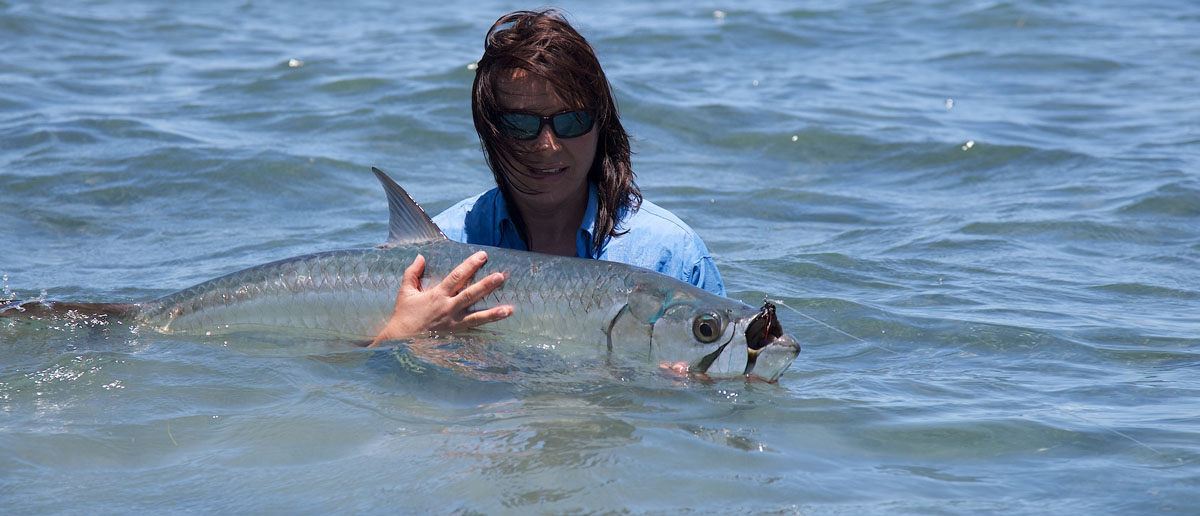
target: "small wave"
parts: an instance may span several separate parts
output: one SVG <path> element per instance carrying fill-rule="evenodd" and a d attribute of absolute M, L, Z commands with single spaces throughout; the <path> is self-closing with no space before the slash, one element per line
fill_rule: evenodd
<path fill-rule="evenodd" d="M 1154 235 L 1133 227 L 1124 227 L 1093 221 L 1040 220 L 1036 221 L 988 222 L 974 222 L 961 227 L 958 232 L 975 235 L 989 235 L 1011 237 L 1029 237 L 1060 240 L 1099 242 L 1104 243 L 1113 242 L 1155 244 L 1159 243 L 1159 239 Z"/>
<path fill-rule="evenodd" d="M 341 95 L 361 95 L 389 88 L 394 86 L 394 82 L 390 80 L 376 77 L 356 77 L 354 78 L 341 78 L 328 81 L 318 86 L 317 89 L 324 92 Z"/>
<path fill-rule="evenodd" d="M 1172 184 L 1161 187 L 1150 193 L 1119 207 L 1118 211 L 1122 213 L 1156 215 L 1176 217 L 1194 217 L 1200 215 L 1200 190 L 1181 184 Z"/>
<path fill-rule="evenodd" d="M 1030 52 L 1019 52 L 995 54 L 988 52 L 963 52 L 959 51 L 938 56 L 935 60 L 953 63 L 957 66 L 995 72 L 1006 69 L 1026 73 L 1033 71 L 1051 71 L 1057 74 L 1066 74 L 1072 72 L 1095 73 L 1111 73 L 1125 67 L 1122 63 L 1106 58 L 1066 53 Z"/>
<path fill-rule="evenodd" d="M 1200 292 L 1183 290 L 1159 286 L 1136 283 L 1114 283 L 1091 287 L 1092 290 L 1128 295 L 1185 299 L 1200 299 Z"/>

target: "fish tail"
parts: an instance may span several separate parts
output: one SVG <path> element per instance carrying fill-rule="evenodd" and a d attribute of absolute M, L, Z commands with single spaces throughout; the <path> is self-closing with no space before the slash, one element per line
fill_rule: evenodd
<path fill-rule="evenodd" d="M 21 318 L 30 319 L 75 316 L 111 317 L 116 318 L 127 317 L 136 314 L 141 306 L 135 303 L 99 303 L 46 301 L 36 300 L 23 302 L 14 300 L 0 300 L 0 318 Z"/>

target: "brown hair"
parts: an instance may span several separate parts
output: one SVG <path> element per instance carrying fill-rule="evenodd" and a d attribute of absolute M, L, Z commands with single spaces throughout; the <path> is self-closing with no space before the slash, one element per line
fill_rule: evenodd
<path fill-rule="evenodd" d="M 592 253 L 597 255 L 608 239 L 626 233 L 616 226 L 628 210 L 638 210 L 643 197 L 635 183 L 630 161 L 629 139 L 620 122 L 609 84 L 591 46 L 555 9 L 516 11 L 500 17 L 489 30 L 486 37 L 484 54 L 478 62 L 472 91 L 472 110 L 474 122 L 486 158 L 501 192 L 510 208 L 510 214 L 523 240 L 530 245 L 525 223 L 515 208 L 511 190 L 516 187 L 504 171 L 521 160 L 512 139 L 502 134 L 496 122 L 500 110 L 496 97 L 497 82 L 505 70 L 521 69 L 548 81 L 557 93 L 573 108 L 596 110 L 597 151 L 587 178 L 597 186 L 598 198 Z"/>

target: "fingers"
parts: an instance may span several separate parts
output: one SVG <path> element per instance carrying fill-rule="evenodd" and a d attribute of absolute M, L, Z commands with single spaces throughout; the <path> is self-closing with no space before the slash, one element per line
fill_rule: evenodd
<path fill-rule="evenodd" d="M 472 312 L 467 312 L 471 306 L 479 302 L 502 285 L 507 278 L 506 274 L 498 272 L 491 274 L 467 287 L 457 294 L 453 299 L 456 310 L 463 314 L 454 326 L 456 330 L 461 330 L 500 320 L 512 314 L 513 308 L 509 305 L 503 305 Z M 478 257 L 482 252 L 472 257 L 472 259 Z M 486 260 L 486 254 L 482 257 Z"/>
<path fill-rule="evenodd" d="M 508 304 L 484 310 L 470 313 L 464 317 L 458 325 L 460 329 L 465 329 L 500 320 L 505 318 L 512 314 L 513 309 Z"/>
<path fill-rule="evenodd" d="M 454 296 L 465 286 L 471 277 L 486 263 L 487 259 L 486 252 L 480 251 L 469 257 L 451 271 L 438 286 L 445 292 L 447 296 Z"/>
<path fill-rule="evenodd" d="M 466 288 L 455 297 L 455 305 L 464 309 L 480 301 L 503 284 L 506 278 L 504 274 L 498 272 L 491 274 Z"/>
<path fill-rule="evenodd" d="M 408 288 L 415 290 L 420 290 L 420 280 L 423 274 L 425 265 L 425 259 L 422 255 L 418 254 L 412 263 L 405 270 L 402 277 L 401 289 Z"/>
<path fill-rule="evenodd" d="M 513 308 L 510 304 L 472 312 L 470 308 L 504 284 L 507 275 L 498 272 L 489 275 L 478 281 L 468 284 L 474 276 L 487 261 L 487 253 L 480 251 L 467 258 L 436 285 L 426 290 L 421 290 L 421 280 L 427 264 L 425 257 L 419 254 L 403 272 L 392 316 L 371 345 L 387 340 L 406 337 L 426 331 L 460 331 L 505 318 L 513 313 Z"/>

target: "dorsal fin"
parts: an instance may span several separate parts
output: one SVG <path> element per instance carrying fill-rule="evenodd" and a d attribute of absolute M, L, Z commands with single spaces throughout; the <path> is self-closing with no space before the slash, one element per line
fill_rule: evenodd
<path fill-rule="evenodd" d="M 389 206 L 389 236 L 386 246 L 434 241 L 447 238 L 425 212 L 411 197 L 407 192 L 382 171 L 372 166 L 372 171 L 381 183 L 386 193 Z"/>

